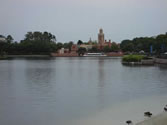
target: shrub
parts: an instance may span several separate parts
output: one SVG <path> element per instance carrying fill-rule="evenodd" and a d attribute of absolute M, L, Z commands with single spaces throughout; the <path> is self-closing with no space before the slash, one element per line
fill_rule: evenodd
<path fill-rule="evenodd" d="M 138 55 L 127 55 L 123 57 L 122 61 L 125 62 L 141 62 L 141 60 L 146 56 Z"/>

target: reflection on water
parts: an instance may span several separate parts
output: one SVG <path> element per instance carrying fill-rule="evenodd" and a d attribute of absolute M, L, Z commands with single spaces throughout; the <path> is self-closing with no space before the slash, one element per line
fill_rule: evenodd
<path fill-rule="evenodd" d="M 98 94 L 97 98 L 98 96 L 98 101 L 99 109 L 103 109 L 104 107 L 104 100 L 105 102 L 104 97 L 105 92 L 104 94 L 105 89 L 104 91 L 105 83 L 104 75 L 105 76 L 104 72 L 105 74 L 104 69 L 104 58 L 102 58 L 98 60 L 98 68 L 99 66 L 98 71 Z"/>
<path fill-rule="evenodd" d="M 140 100 L 154 96 L 160 97 L 166 95 L 167 95 L 167 68 L 161 66 L 141 67 L 129 67 L 121 65 L 121 59 L 105 58 L 64 58 L 42 59 L 17 59 L 0 61 L 0 124 L 9 125 L 16 125 L 20 124 L 29 125 L 67 125 L 66 122 L 71 121 L 90 117 L 104 110 L 111 108 L 114 113 L 115 105 L 119 105 L 137 100 Z M 134 108 L 132 103 L 132 107 L 129 106 L 129 110 Z M 164 101 L 160 101 L 161 105 L 163 105 Z M 123 106 L 120 110 L 124 110 Z M 123 116 L 127 114 L 121 113 Z"/>
<path fill-rule="evenodd" d="M 157 64 L 155 65 L 161 69 L 159 70 L 167 70 L 167 65 L 163 64 Z"/>

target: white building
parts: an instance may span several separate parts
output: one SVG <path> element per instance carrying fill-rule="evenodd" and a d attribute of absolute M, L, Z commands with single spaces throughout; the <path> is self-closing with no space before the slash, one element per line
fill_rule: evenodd
<path fill-rule="evenodd" d="M 59 51 L 60 54 L 64 54 L 64 48 L 61 48 Z"/>
<path fill-rule="evenodd" d="M 6 38 L 4 37 L 0 37 L 0 42 L 6 42 Z"/>

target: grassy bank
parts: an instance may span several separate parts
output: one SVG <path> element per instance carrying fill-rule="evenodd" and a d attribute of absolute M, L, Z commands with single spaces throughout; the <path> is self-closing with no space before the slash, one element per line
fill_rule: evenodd
<path fill-rule="evenodd" d="M 123 56 L 122 61 L 125 62 L 142 62 L 140 61 L 146 57 L 142 55 L 125 55 L 127 56 Z"/>
<path fill-rule="evenodd" d="M 0 60 L 3 60 L 8 58 L 5 56 L 0 56 Z"/>

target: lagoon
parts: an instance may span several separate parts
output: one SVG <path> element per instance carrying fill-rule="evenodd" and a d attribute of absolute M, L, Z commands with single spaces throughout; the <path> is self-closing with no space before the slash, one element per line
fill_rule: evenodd
<path fill-rule="evenodd" d="M 137 122 L 144 119 L 143 113 L 147 110 L 152 111 L 155 115 L 163 111 L 163 106 L 167 104 L 167 67 L 162 65 L 156 66 L 140 66 L 134 67 L 121 65 L 121 58 L 101 57 L 59 57 L 57 58 L 17 58 L 9 60 L 1 60 L 0 63 L 0 124 L 5 125 L 80 125 L 94 125 L 106 124 L 120 125 L 125 124 L 125 121 L 129 119 L 133 120 Z"/>

